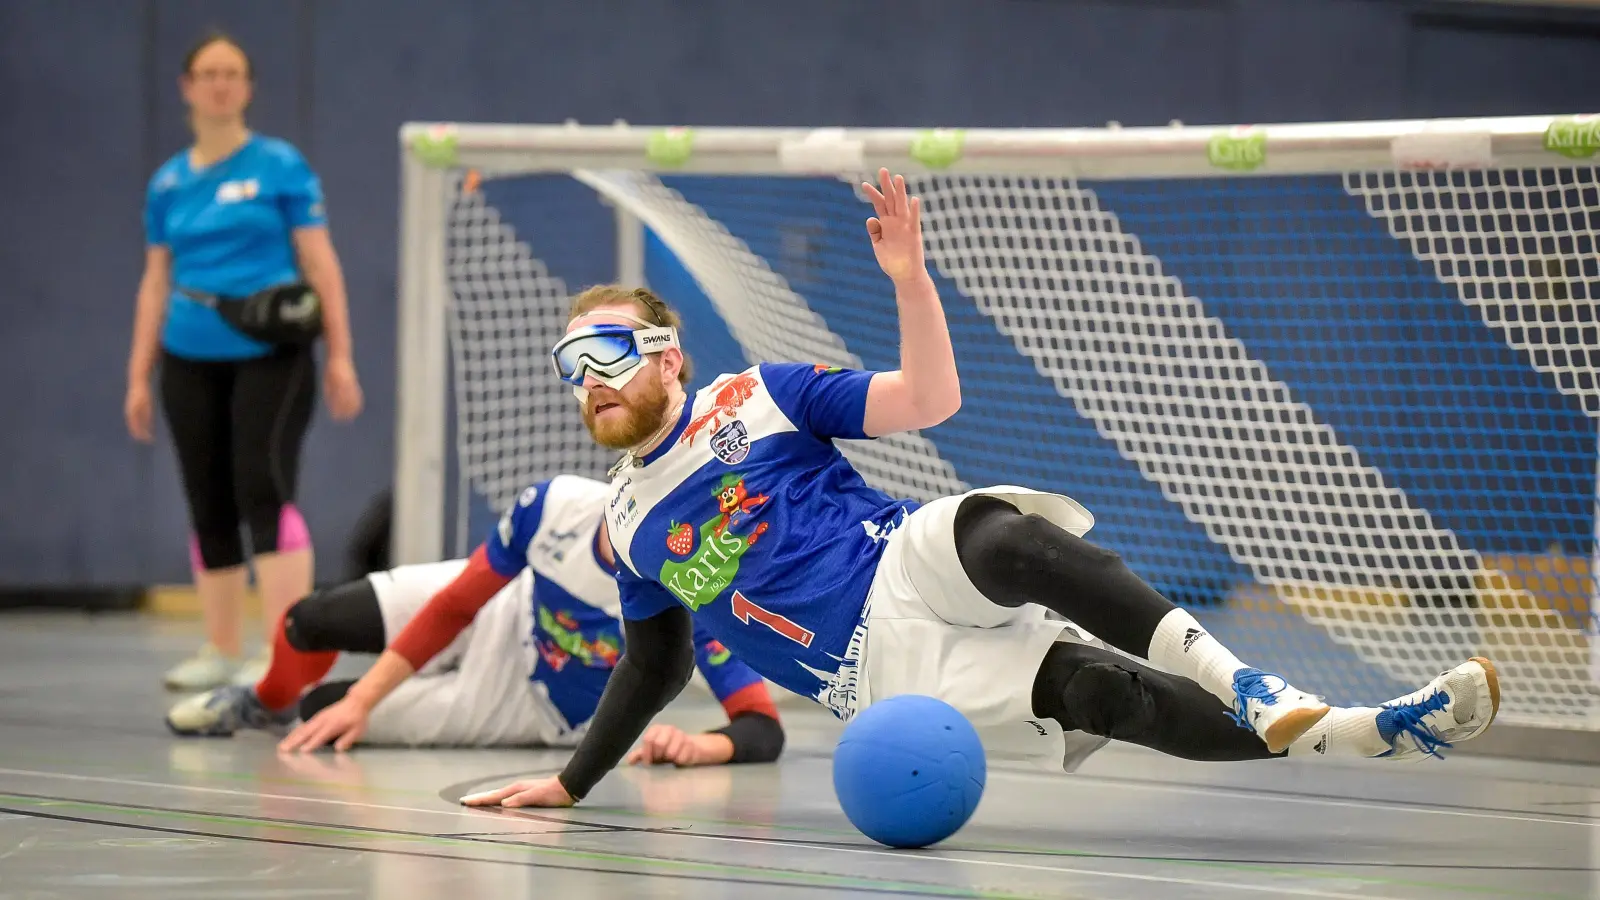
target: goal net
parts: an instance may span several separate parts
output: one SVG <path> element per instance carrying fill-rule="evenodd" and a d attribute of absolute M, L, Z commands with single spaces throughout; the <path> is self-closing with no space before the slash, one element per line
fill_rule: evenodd
<path fill-rule="evenodd" d="M 940 131 L 409 125 L 405 130 L 396 554 L 404 562 L 464 552 L 526 483 L 565 472 L 601 477 L 615 456 L 590 444 L 569 390 L 551 375 L 546 351 L 563 329 L 568 296 L 595 282 L 646 283 L 682 311 L 696 385 L 768 359 L 883 369 L 898 365 L 896 305 L 865 238 L 859 182 L 886 164 L 922 198 L 927 255 L 950 322 L 966 403 L 953 420 L 925 432 L 841 447 L 873 485 L 921 500 L 998 482 L 1070 494 L 1098 516 L 1090 535 L 1250 660 L 1343 703 L 1385 701 L 1473 654 L 1492 656 L 1503 673 L 1505 722 L 1599 728 L 1590 662 L 1600 358 L 1596 321 L 1599 123 L 1588 118 L 1530 118 L 1207 128 Z"/>

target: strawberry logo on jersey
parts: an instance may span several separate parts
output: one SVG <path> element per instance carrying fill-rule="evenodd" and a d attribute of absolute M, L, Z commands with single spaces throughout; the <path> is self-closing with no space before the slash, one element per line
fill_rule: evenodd
<path fill-rule="evenodd" d="M 690 524 L 673 522 L 670 526 L 666 543 L 668 550 L 676 556 L 686 556 L 693 550 L 694 542 L 694 534 Z"/>
<path fill-rule="evenodd" d="M 734 532 L 754 511 L 769 501 L 766 495 L 751 496 L 742 476 L 729 473 L 713 492 L 718 504 L 719 515 L 703 523 L 698 529 L 699 546 L 686 561 L 667 560 L 663 563 L 657 580 L 690 609 L 696 610 L 716 599 L 733 581 L 739 569 L 742 556 L 768 528 L 768 523 L 760 522 L 745 535 Z M 693 548 L 692 534 L 684 524 L 674 523 L 667 539 L 668 550 L 678 556 L 687 555 Z M 692 540 L 683 541 L 685 534 Z"/>
<path fill-rule="evenodd" d="M 828 366 L 824 364 L 818 364 L 813 366 L 815 374 L 837 374 L 844 371 L 843 367 L 835 366 Z"/>
<path fill-rule="evenodd" d="M 753 396 L 758 386 L 757 378 L 749 372 L 732 376 L 718 386 L 712 402 L 712 407 L 690 422 L 680 439 L 681 444 L 691 444 L 702 431 L 721 428 L 725 417 L 731 419 L 742 404 Z"/>

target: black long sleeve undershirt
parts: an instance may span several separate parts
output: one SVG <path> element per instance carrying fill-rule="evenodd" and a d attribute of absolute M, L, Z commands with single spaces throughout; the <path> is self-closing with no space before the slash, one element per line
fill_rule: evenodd
<path fill-rule="evenodd" d="M 746 712 L 735 716 L 728 724 L 709 733 L 725 735 L 733 742 L 734 751 L 730 764 L 773 762 L 780 757 L 785 743 L 785 731 L 778 720 L 759 712 Z"/>
<path fill-rule="evenodd" d="M 625 651 L 611 675 L 587 731 L 569 762 L 557 778 L 575 801 L 581 801 L 594 786 L 619 763 L 652 720 L 687 684 L 694 670 L 693 627 L 689 611 L 677 606 L 644 620 L 623 620 Z"/>

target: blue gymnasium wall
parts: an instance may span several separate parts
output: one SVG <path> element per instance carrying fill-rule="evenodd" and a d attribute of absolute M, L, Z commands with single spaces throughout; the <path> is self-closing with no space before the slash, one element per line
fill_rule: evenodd
<path fill-rule="evenodd" d="M 169 446 L 139 447 L 126 438 L 120 415 L 132 297 L 141 258 L 139 204 L 147 174 L 185 140 L 174 80 L 179 59 L 193 38 L 210 25 L 233 31 L 253 53 L 259 80 L 254 125 L 299 143 L 325 179 L 336 239 L 351 285 L 357 352 L 369 404 L 359 422 L 338 427 L 320 415 L 309 441 L 301 502 L 322 548 L 320 574 L 338 573 L 337 544 L 392 472 L 397 127 L 408 119 L 669 123 L 1017 126 L 1281 121 L 1575 111 L 1593 107 L 1592 74 L 1600 60 L 1600 19 L 1562 12 L 1402 0 L 987 0 L 816 0 L 812 2 L 424 0 L 128 0 L 8 0 L 0 8 L 0 185 L 9 214 L 0 218 L 3 322 L 0 331 L 0 489 L 0 583 L 121 585 L 185 580 L 184 516 Z"/>

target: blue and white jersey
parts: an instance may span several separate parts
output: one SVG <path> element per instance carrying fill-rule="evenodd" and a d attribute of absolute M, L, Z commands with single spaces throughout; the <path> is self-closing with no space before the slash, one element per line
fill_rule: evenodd
<path fill-rule="evenodd" d="M 219 296 L 243 297 L 273 286 L 296 282 L 300 277 L 292 235 L 295 229 L 327 225 L 321 182 L 299 152 L 286 141 L 256 135 L 229 156 L 197 171 L 192 167 L 188 149 L 172 157 L 155 172 L 148 185 L 144 214 L 147 244 L 166 247 L 171 251 L 173 291 L 162 333 L 163 347 L 178 357 L 201 360 L 247 359 L 267 355 L 271 346 L 252 340 L 231 327 L 216 311 L 181 294 L 178 289 Z"/>
<path fill-rule="evenodd" d="M 501 575 L 514 578 L 525 568 L 532 568 L 533 639 L 539 656 L 529 680 L 545 684 L 550 700 L 572 728 L 590 720 L 624 647 L 619 618 L 621 607 L 615 571 L 600 558 L 597 542 L 601 513 L 612 492 L 605 483 L 574 476 L 561 476 L 527 488 L 501 519 L 484 544 L 489 563 Z M 729 654 L 723 646 L 697 628 L 695 636 L 697 664 L 719 702 L 760 680 L 760 676 Z"/>
<path fill-rule="evenodd" d="M 618 576 L 624 618 L 647 618 L 679 603 L 693 611 L 696 622 L 755 670 L 788 689 L 823 702 L 856 631 L 886 539 L 916 505 L 869 487 L 833 444 L 834 439 L 862 439 L 867 390 L 874 373 L 798 364 L 762 364 L 735 375 L 724 375 L 695 395 L 662 445 L 615 477 L 606 513 L 621 566 Z"/>

